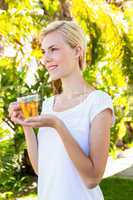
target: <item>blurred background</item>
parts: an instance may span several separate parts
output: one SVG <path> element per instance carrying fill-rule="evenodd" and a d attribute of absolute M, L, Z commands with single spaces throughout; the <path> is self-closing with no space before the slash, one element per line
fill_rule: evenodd
<path fill-rule="evenodd" d="M 86 81 L 98 89 L 103 90 L 112 96 L 116 119 L 115 123 L 111 130 L 110 156 L 117 160 L 118 153 L 133 147 L 133 1 L 123 0 L 22 0 L 0 0 L 0 200 L 8 199 L 12 200 L 19 199 L 36 199 L 37 178 L 33 171 L 28 158 L 22 128 L 11 121 L 8 115 L 8 107 L 11 102 L 16 101 L 18 96 L 30 94 L 39 93 L 42 101 L 47 97 L 52 95 L 51 81 L 46 70 L 40 64 L 41 52 L 39 47 L 37 38 L 41 29 L 46 26 L 49 22 L 56 20 L 76 20 L 84 30 L 87 44 L 87 53 L 86 55 L 87 67 L 83 74 Z M 133 180 L 110 177 L 102 181 L 101 186 L 105 196 L 105 200 L 131 200 L 133 193 Z"/>

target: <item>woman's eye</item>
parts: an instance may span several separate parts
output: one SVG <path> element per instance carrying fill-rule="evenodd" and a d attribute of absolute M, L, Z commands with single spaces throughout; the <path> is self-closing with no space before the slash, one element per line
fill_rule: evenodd
<path fill-rule="evenodd" d="M 43 54 L 45 54 L 45 50 L 42 49 L 41 52 Z"/>
<path fill-rule="evenodd" d="M 59 49 L 56 48 L 52 48 L 51 51 L 55 51 Z"/>

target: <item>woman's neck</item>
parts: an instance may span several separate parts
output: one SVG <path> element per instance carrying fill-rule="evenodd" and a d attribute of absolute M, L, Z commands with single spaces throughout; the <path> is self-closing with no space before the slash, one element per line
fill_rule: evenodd
<path fill-rule="evenodd" d="M 76 73 L 76 76 L 71 76 L 61 79 L 62 83 L 62 95 L 68 97 L 73 96 L 77 96 L 82 94 L 89 93 L 89 91 L 91 91 L 95 89 L 95 88 L 91 86 L 83 79 L 82 75 L 78 74 L 78 76 Z"/>

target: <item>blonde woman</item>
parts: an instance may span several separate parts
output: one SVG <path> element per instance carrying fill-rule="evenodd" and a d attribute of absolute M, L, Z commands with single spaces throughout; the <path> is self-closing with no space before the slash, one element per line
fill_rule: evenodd
<path fill-rule="evenodd" d="M 110 129 L 114 121 L 114 113 L 111 96 L 103 91 L 96 89 L 90 85 L 83 79 L 82 72 L 85 66 L 85 52 L 86 48 L 84 35 L 82 30 L 76 22 L 72 21 L 54 21 L 47 26 L 42 32 L 40 38 L 43 55 L 41 62 L 47 70 L 53 83 L 54 95 L 46 99 L 43 103 L 41 115 L 25 120 L 23 118 L 19 105 L 10 106 L 9 112 L 12 120 L 13 121 L 23 126 L 29 156 L 32 165 L 38 177 L 38 200 L 104 200 L 103 195 L 99 186 L 101 180 L 106 166 L 108 155 L 110 136 Z M 37 139 L 32 129 L 36 127 L 40 128 L 37 137 Z"/>

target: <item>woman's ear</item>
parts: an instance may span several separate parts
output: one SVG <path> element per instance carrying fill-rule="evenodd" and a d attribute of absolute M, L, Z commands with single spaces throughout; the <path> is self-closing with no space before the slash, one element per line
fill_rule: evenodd
<path fill-rule="evenodd" d="M 81 47 L 77 45 L 75 48 L 75 56 L 78 57 L 82 56 L 83 52 L 83 51 Z"/>

